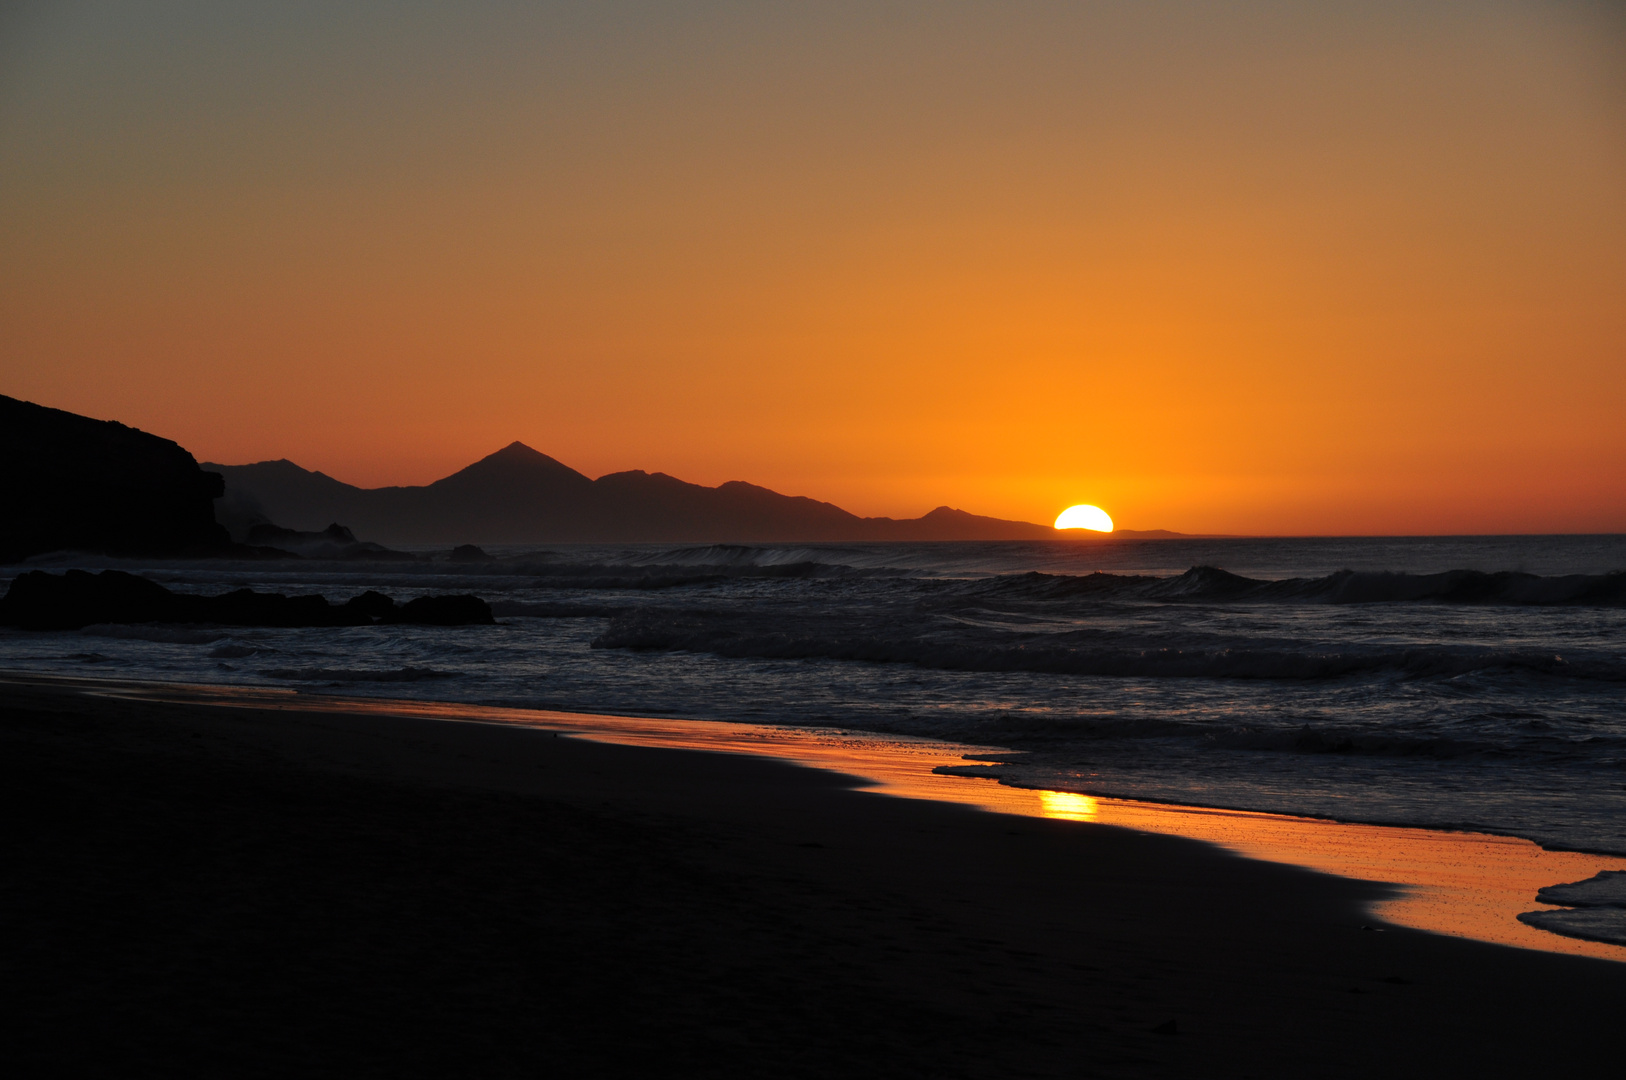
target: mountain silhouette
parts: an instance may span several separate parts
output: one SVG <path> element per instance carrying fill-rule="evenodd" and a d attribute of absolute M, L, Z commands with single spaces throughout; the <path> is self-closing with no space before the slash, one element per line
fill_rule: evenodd
<path fill-rule="evenodd" d="M 337 520 L 372 541 L 402 544 L 577 542 L 813 542 L 891 540 L 1002 540 L 1055 538 L 1049 526 L 979 516 L 944 506 L 916 519 L 863 518 L 827 502 L 783 494 L 739 480 L 708 487 L 641 470 L 612 473 L 595 480 L 522 443 L 515 442 L 459 471 L 425 486 L 363 489 L 284 460 L 234 466 L 206 465 L 225 476 L 227 513 L 220 516 L 240 529 L 244 522 L 268 520 L 289 528 L 315 530 Z"/>

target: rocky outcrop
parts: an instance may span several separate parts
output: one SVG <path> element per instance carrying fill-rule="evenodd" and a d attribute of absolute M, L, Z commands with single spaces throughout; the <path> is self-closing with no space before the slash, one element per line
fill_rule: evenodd
<path fill-rule="evenodd" d="M 216 554 L 230 546 L 229 535 L 215 522 L 213 500 L 225 491 L 221 475 L 202 470 L 191 454 L 176 443 L 114 422 L 97 420 L 0 395 L 0 562 L 15 562 L 35 554 L 66 549 L 143 557 Z"/>
<path fill-rule="evenodd" d="M 421 596 L 400 606 L 390 597 L 370 590 L 342 604 L 332 604 L 320 595 L 289 596 L 242 589 L 216 596 L 181 595 L 137 575 L 111 570 L 95 574 L 76 569 L 59 575 L 33 570 L 17 577 L 0 603 L 0 624 L 31 630 L 72 630 L 95 624 L 180 623 L 262 627 L 326 627 L 396 623 L 445 626 L 489 624 L 494 621 L 486 601 L 471 595 Z"/>
<path fill-rule="evenodd" d="M 285 551 L 310 559 L 353 561 L 358 560 L 381 561 L 419 561 L 419 555 L 393 550 L 376 543 L 358 540 L 350 529 L 335 522 L 319 532 L 306 532 L 284 528 L 268 522 L 251 526 L 246 533 L 246 544 Z"/>

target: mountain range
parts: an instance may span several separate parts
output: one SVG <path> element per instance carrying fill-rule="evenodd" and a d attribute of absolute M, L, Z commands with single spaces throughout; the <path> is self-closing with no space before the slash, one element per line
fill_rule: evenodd
<path fill-rule="evenodd" d="M 240 538 L 252 524 L 268 521 L 293 529 L 316 530 L 338 521 L 369 540 L 397 544 L 584 542 L 835 542 L 890 540 L 1014 540 L 1056 538 L 1050 526 L 980 516 L 944 506 L 916 519 L 862 518 L 830 503 L 780 493 L 739 480 L 708 488 L 661 473 L 622 471 L 593 479 L 517 441 L 464 469 L 425 486 L 360 488 L 282 459 L 235 466 L 206 463 L 203 468 L 223 475 L 227 492 L 217 505 L 217 517 Z"/>

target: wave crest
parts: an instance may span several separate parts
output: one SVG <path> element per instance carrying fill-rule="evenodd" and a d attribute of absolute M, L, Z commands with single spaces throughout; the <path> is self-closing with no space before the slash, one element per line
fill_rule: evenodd
<path fill-rule="evenodd" d="M 1322 578 L 1252 579 L 1211 566 L 1197 566 L 1174 578 L 1098 573 L 1079 576 L 1055 575 L 1036 572 L 981 580 L 962 586 L 962 593 L 1018 599 L 1055 600 L 1095 597 L 1168 602 L 1303 602 L 1341 604 L 1426 601 L 1461 604 L 1626 606 L 1626 570 L 1599 575 L 1542 576 L 1514 571 L 1492 572 L 1456 570 L 1433 574 L 1342 570 Z"/>
<path fill-rule="evenodd" d="M 616 617 L 590 645 L 596 649 L 703 652 L 730 658 L 823 659 L 912 664 L 929 669 L 1132 677 L 1192 677 L 1298 680 L 1323 680 L 1386 670 L 1408 676 L 1450 677 L 1496 668 L 1520 670 L 1544 675 L 1610 681 L 1626 681 L 1626 664 L 1607 655 L 1572 659 L 1547 651 L 1464 645 L 1301 647 L 1277 643 L 1240 647 L 1201 644 L 1136 647 L 1115 646 L 1098 635 L 1028 635 L 979 632 L 978 628 L 927 623 L 912 627 L 895 619 L 865 623 L 840 613 L 791 620 L 729 612 L 692 612 L 637 608 Z"/>

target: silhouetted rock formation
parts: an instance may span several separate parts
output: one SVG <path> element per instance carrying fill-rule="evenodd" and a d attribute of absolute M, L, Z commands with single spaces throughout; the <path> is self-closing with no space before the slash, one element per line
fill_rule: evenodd
<path fill-rule="evenodd" d="M 477 596 L 465 595 L 434 595 L 415 598 L 403 605 L 391 616 L 380 621 L 425 625 L 450 626 L 493 623 L 493 616 L 488 604 Z"/>
<path fill-rule="evenodd" d="M 451 562 L 473 563 L 494 561 L 495 557 L 486 552 L 478 546 L 470 544 L 464 544 L 453 549 L 450 553 L 449 558 Z"/>
<path fill-rule="evenodd" d="M 290 552 L 309 559 L 395 561 L 419 561 L 419 556 L 407 552 L 395 551 L 376 543 L 359 541 L 351 530 L 335 522 L 320 532 L 305 532 L 281 527 L 267 522 L 254 525 L 247 530 L 246 543 Z"/>
<path fill-rule="evenodd" d="M 368 625 L 376 622 L 447 626 L 493 623 L 491 610 L 484 600 L 471 595 L 422 596 L 398 607 L 391 598 L 370 590 L 338 606 L 317 595 L 288 597 L 243 589 L 212 597 L 178 594 L 139 576 L 111 570 L 97 574 L 71 569 L 61 576 L 33 570 L 17 577 L 0 603 L 0 624 L 32 630 L 68 630 L 101 623 L 188 623 L 264 627 L 320 627 Z"/>
<path fill-rule="evenodd" d="M 995 540 L 1055 538 L 1056 532 L 1048 526 L 983 517 L 942 506 L 919 519 L 861 518 L 829 503 L 785 495 L 738 480 L 712 488 L 642 471 L 614 473 L 594 480 L 518 442 L 454 474 L 423 487 L 357 488 L 283 460 L 239 466 L 209 466 L 222 472 L 233 499 L 259 507 L 272 519 L 303 527 L 340 519 L 387 543 L 451 544 L 470 536 L 487 543 L 584 542 L 795 542 L 889 540 Z"/>
<path fill-rule="evenodd" d="M 231 544 L 227 531 L 215 523 L 213 500 L 224 492 L 221 476 L 201 470 L 192 455 L 175 443 L 114 422 L 97 420 L 0 395 L 0 562 L 14 562 L 39 553 L 67 549 L 140 556 L 214 554 Z"/>

